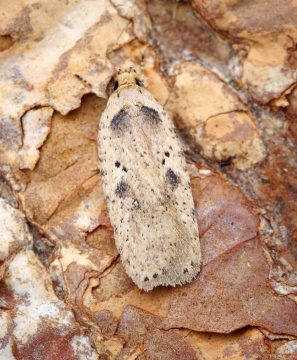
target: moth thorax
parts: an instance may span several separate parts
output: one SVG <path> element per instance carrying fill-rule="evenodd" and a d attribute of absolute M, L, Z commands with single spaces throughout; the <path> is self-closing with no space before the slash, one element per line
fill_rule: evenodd
<path fill-rule="evenodd" d="M 118 72 L 118 87 L 122 87 L 131 86 L 136 84 L 137 74 L 133 68 L 129 68 L 127 69 L 119 69 Z"/>

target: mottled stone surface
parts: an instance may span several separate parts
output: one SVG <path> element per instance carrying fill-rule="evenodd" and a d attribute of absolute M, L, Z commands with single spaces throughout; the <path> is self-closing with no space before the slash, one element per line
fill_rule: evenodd
<path fill-rule="evenodd" d="M 9 359 L 201 359 L 295 359 L 297 328 L 297 261 L 296 164 L 297 106 L 296 75 L 297 1 L 172 1 L 70 0 L 66 2 L 17 0 L 2 3 L 0 18 L 0 218 L 0 358 Z M 202 247 L 202 270 L 192 283 L 176 288 L 159 287 L 147 293 L 140 291 L 124 271 L 115 244 L 101 185 L 101 176 L 94 168 L 98 165 L 97 134 L 99 120 L 113 86 L 116 67 L 132 66 L 141 74 L 144 84 L 169 113 L 179 132 L 186 152 Z"/>

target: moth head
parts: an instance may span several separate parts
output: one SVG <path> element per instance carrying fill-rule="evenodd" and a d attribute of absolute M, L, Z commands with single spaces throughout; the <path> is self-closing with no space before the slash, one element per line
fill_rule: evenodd
<path fill-rule="evenodd" d="M 128 68 L 118 69 L 118 79 L 117 84 L 118 82 L 118 88 L 130 86 L 137 85 L 141 86 L 141 83 L 139 79 L 135 69 L 131 67 Z"/>

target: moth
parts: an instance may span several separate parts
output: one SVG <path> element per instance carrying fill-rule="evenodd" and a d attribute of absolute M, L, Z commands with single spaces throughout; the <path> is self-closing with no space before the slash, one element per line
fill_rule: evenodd
<path fill-rule="evenodd" d="M 190 282 L 200 270 L 200 260 L 201 256 L 198 229 L 189 177 L 186 163 L 176 129 L 163 107 L 155 100 L 148 90 L 141 86 L 136 71 L 132 68 L 118 69 L 118 88 L 113 92 L 101 117 L 98 136 L 99 166 L 102 178 L 103 187 L 114 232 L 116 245 L 126 272 L 141 289 L 148 291 L 159 285 L 174 286 Z"/>

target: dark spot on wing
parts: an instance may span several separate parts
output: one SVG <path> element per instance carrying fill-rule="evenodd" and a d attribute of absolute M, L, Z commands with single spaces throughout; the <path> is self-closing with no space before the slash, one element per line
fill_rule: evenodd
<path fill-rule="evenodd" d="M 125 110 L 121 109 L 112 119 L 110 123 L 110 126 L 113 131 L 117 131 L 122 130 L 127 126 L 126 121 L 127 123 L 128 114 Z"/>
<path fill-rule="evenodd" d="M 117 161 L 116 160 L 115 165 L 118 169 L 119 168 L 121 164 L 119 163 L 121 162 Z"/>
<path fill-rule="evenodd" d="M 165 151 L 165 155 L 166 157 L 170 157 L 170 153 L 167 151 Z"/>
<path fill-rule="evenodd" d="M 155 273 L 153 276 L 153 278 L 157 278 L 158 277 L 158 273 Z"/>
<path fill-rule="evenodd" d="M 140 110 L 142 115 L 146 121 L 152 124 L 152 125 L 156 125 L 162 121 L 160 117 L 159 116 L 158 112 L 152 108 L 146 106 L 142 106 Z"/>
<path fill-rule="evenodd" d="M 186 267 L 183 271 L 184 275 L 186 273 L 188 273 L 188 269 Z"/>
<path fill-rule="evenodd" d="M 171 186 L 173 191 L 177 187 L 180 181 L 180 179 L 178 175 L 170 168 L 169 168 L 166 173 L 166 180 Z"/>
<path fill-rule="evenodd" d="M 128 193 L 130 188 L 128 183 L 124 181 L 120 181 L 117 185 L 116 192 L 115 190 L 116 194 L 117 195 L 121 198 L 125 198 L 126 197 Z"/>
<path fill-rule="evenodd" d="M 149 281 L 149 278 L 147 276 L 144 278 L 144 282 Z"/>

